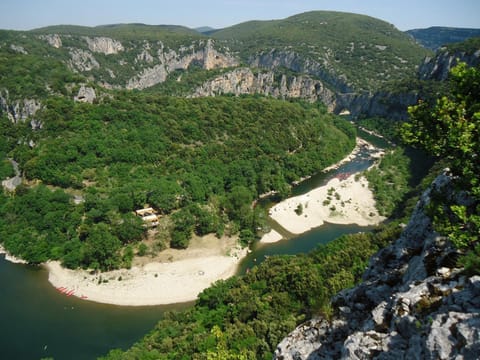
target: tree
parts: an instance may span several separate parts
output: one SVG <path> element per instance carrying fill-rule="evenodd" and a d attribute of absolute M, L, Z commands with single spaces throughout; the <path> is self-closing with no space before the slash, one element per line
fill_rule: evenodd
<path fill-rule="evenodd" d="M 129 213 L 122 216 L 121 221 L 114 229 L 114 233 L 123 244 L 129 243 L 135 241 L 140 241 L 145 234 L 147 229 L 143 225 L 143 221 L 138 217 L 131 213 Z"/>
<path fill-rule="evenodd" d="M 121 246 L 120 240 L 111 234 L 109 227 L 103 223 L 94 224 L 90 230 L 87 237 L 85 247 L 85 257 L 86 265 L 95 269 L 108 270 L 115 268 L 118 264 L 120 259 L 119 256 L 119 250 Z"/>
<path fill-rule="evenodd" d="M 479 249 L 480 219 L 480 164 L 479 156 L 480 152 L 480 66 L 474 67 L 468 67 L 463 62 L 452 69 L 450 75 L 450 93 L 437 99 L 434 104 L 419 101 L 418 105 L 409 108 L 410 121 L 402 127 L 402 137 L 407 143 L 420 146 L 432 154 L 447 160 L 456 185 L 468 194 L 469 202 L 458 203 L 453 199 L 443 199 L 435 204 L 434 215 L 436 219 L 437 230 L 448 235 L 454 244 L 459 248 L 470 248 L 477 247 L 476 253 L 480 253 Z M 477 264 L 475 272 L 480 272 L 479 263 L 472 260 L 471 264 Z"/>
<path fill-rule="evenodd" d="M 183 208 L 177 212 L 172 215 L 172 219 L 174 223 L 174 226 L 171 233 L 171 246 L 174 248 L 179 248 L 183 249 L 187 248 L 194 229 L 195 223 L 195 218 L 188 208 Z"/>

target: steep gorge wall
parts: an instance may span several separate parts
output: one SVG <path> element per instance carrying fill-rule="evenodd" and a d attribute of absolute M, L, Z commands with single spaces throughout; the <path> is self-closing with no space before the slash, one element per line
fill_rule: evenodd
<path fill-rule="evenodd" d="M 320 101 L 326 104 L 331 111 L 335 104 L 335 95 L 332 91 L 325 87 L 321 81 L 313 79 L 308 76 L 303 75 L 295 76 L 289 78 L 285 75 L 280 75 L 276 74 L 272 71 L 254 73 L 250 68 L 238 68 L 204 83 L 203 85 L 194 90 L 192 97 L 213 96 L 224 94 L 232 94 L 236 95 L 249 94 L 261 94 L 267 96 L 272 96 L 278 98 L 301 98 L 312 102 L 316 101 Z"/>
<path fill-rule="evenodd" d="M 210 70 L 216 68 L 220 68 L 233 67 L 238 65 L 238 60 L 231 55 L 221 53 L 215 49 L 213 41 L 208 40 L 204 48 L 202 48 L 188 52 L 182 51 L 177 52 L 171 49 L 158 52 L 159 64 L 145 69 L 139 74 L 131 78 L 126 85 L 126 89 L 144 89 L 163 82 L 167 79 L 168 74 L 176 70 L 183 70 L 187 69 L 194 63 L 201 64 L 202 68 L 206 70 Z"/>
<path fill-rule="evenodd" d="M 478 66 L 480 63 L 480 49 L 473 53 L 461 52 L 456 52 L 452 53 L 444 49 L 437 53 L 437 54 L 434 58 L 427 57 L 421 65 L 418 73 L 421 80 L 430 80 L 443 81 L 447 79 L 450 69 L 455 66 L 460 62 L 464 62 L 469 66 Z"/>

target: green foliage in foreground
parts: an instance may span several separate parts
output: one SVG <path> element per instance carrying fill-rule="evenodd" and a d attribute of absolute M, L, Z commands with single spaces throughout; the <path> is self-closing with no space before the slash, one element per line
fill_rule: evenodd
<path fill-rule="evenodd" d="M 370 256 L 398 236 L 401 229 L 397 224 L 392 223 L 374 232 L 343 236 L 319 248 L 307 255 L 287 256 L 272 256 L 259 266 L 254 268 L 246 275 L 218 282 L 200 294 L 194 307 L 181 312 L 167 313 L 151 333 L 124 353 L 120 350 L 113 350 L 104 359 L 110 360 L 131 359 L 271 359 L 276 346 L 296 325 L 315 312 L 330 312 L 329 302 L 331 297 L 340 290 L 352 286 L 360 280 Z"/>
<path fill-rule="evenodd" d="M 250 205 L 262 193 L 277 189 L 284 195 L 288 194 L 289 184 L 302 177 L 315 173 L 340 159 L 354 147 L 355 130 L 350 124 L 327 113 L 324 108 L 306 103 L 294 103 L 257 97 L 185 99 L 124 92 L 95 105 L 75 103 L 65 98 L 50 98 L 35 117 L 43 124 L 40 130 L 30 131 L 10 125 L 4 127 L 4 141 L 0 143 L 5 155 L 15 159 L 31 186 L 18 188 L 16 193 L 2 197 L 0 205 L 0 240 L 12 254 L 34 263 L 56 258 L 69 267 L 91 267 L 104 270 L 129 265 L 131 248 L 144 234 L 141 224 L 132 216 L 133 211 L 147 204 L 153 206 L 164 216 L 170 216 L 173 224 L 169 238 L 173 247 L 186 248 L 194 231 L 198 236 L 213 232 L 220 236 L 228 229 L 228 235 L 239 232 L 243 243 L 252 242 L 259 224 L 259 214 Z M 12 141 L 8 134 L 17 131 L 25 142 Z M 73 194 L 84 200 L 78 204 L 73 203 Z M 26 145 L 31 141 L 37 145 L 32 148 Z"/>
<path fill-rule="evenodd" d="M 468 68 L 465 64 L 461 64 L 452 69 L 450 76 L 451 86 L 450 95 L 439 98 L 434 103 L 422 102 L 409 109 L 411 120 L 403 126 L 403 136 L 406 141 L 424 148 L 433 155 L 441 157 L 448 162 L 455 183 L 459 190 L 464 192 L 468 201 L 459 198 L 447 199 L 444 194 L 437 194 L 432 206 L 432 215 L 435 219 L 435 224 L 438 231 L 449 236 L 456 247 L 464 250 L 467 254 L 465 258 L 468 271 L 480 273 L 480 245 L 479 241 L 480 233 L 480 163 L 479 159 L 480 149 L 480 67 Z"/>

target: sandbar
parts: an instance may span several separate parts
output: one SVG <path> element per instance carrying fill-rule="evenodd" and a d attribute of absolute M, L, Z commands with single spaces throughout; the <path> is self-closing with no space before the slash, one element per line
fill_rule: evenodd
<path fill-rule="evenodd" d="M 276 231 L 272 229 L 268 233 L 264 234 L 260 240 L 261 243 L 274 243 L 279 241 L 283 239 L 283 236 L 279 233 Z"/>
<path fill-rule="evenodd" d="M 287 199 L 275 205 L 269 211 L 269 216 L 291 233 L 296 234 L 300 234 L 322 225 L 326 222 L 337 224 L 356 224 L 361 226 L 376 225 L 383 221 L 385 218 L 379 215 L 375 205 L 374 195 L 368 186 L 368 182 L 365 177 L 360 174 L 353 174 L 345 179 L 333 178 L 325 185 L 317 188 L 305 194 Z"/>
<path fill-rule="evenodd" d="M 247 249 L 242 249 L 236 245 L 232 246 L 226 253 L 220 253 L 224 246 L 215 247 L 210 240 L 210 245 L 202 249 L 194 245 L 191 250 L 175 250 L 171 249 L 156 259 L 146 259 L 142 262 L 138 262 L 130 269 L 122 269 L 106 272 L 93 274 L 85 270 L 72 270 L 63 268 L 59 262 L 51 261 L 45 264 L 49 272 L 48 281 L 62 293 L 68 296 L 75 296 L 89 301 L 127 306 L 141 306 L 180 303 L 192 301 L 205 289 L 218 280 L 225 279 L 235 275 L 241 260 L 247 253 Z"/>

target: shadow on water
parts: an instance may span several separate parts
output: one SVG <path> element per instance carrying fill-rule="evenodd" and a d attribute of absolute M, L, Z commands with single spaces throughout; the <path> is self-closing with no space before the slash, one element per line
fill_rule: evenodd
<path fill-rule="evenodd" d="M 321 244 L 325 244 L 337 238 L 342 235 L 370 231 L 375 227 L 363 227 L 356 225 L 339 225 L 326 223 L 321 226 L 303 234 L 287 240 L 283 240 L 272 244 L 266 244 L 256 243 L 253 248 L 251 253 L 242 261 L 240 268 L 240 273 L 243 274 L 250 268 L 263 262 L 266 257 L 273 255 L 291 255 L 307 253 L 316 248 Z"/>

